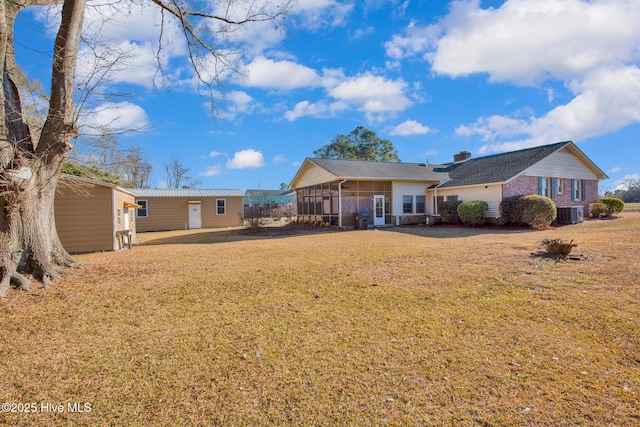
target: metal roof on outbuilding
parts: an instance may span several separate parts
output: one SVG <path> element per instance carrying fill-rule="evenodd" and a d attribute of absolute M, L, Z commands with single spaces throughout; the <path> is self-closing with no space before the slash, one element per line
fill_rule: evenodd
<path fill-rule="evenodd" d="M 244 193 L 237 189 L 159 189 L 141 188 L 131 189 L 131 190 L 138 198 L 145 197 L 243 197 Z"/>

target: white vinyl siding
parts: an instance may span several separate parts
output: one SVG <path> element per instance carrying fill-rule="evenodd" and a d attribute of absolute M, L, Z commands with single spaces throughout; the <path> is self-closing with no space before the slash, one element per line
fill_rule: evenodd
<path fill-rule="evenodd" d="M 427 184 L 403 181 L 394 181 L 392 184 L 392 198 L 393 202 L 392 211 L 392 215 L 411 215 L 415 213 L 415 196 L 425 195 Z M 404 201 L 404 196 L 411 197 L 411 212 L 404 212 Z"/>
<path fill-rule="evenodd" d="M 302 188 L 319 184 L 334 181 L 338 178 L 326 170 L 314 164 L 309 163 L 307 169 L 304 171 L 300 171 L 298 176 L 299 180 L 295 184 L 297 188 Z"/>
<path fill-rule="evenodd" d="M 565 148 L 564 149 L 552 154 L 529 168 L 525 172 L 526 175 L 544 177 L 557 177 L 577 179 L 585 179 L 596 180 L 597 177 L 593 171 Z"/>
<path fill-rule="evenodd" d="M 452 200 L 456 195 L 458 201 L 465 202 L 477 200 L 481 200 L 487 202 L 489 207 L 486 217 L 497 218 L 500 216 L 499 210 L 499 206 L 502 199 L 502 185 L 490 185 L 486 186 L 482 185 L 480 186 L 466 187 L 462 187 L 447 189 L 438 189 L 437 194 L 438 198 L 443 197 L 448 200 Z M 429 190 L 429 196 L 432 200 L 436 193 L 434 190 Z"/>

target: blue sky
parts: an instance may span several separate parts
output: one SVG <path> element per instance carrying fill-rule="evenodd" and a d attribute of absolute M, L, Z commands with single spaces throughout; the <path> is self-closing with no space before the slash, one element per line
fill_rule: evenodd
<path fill-rule="evenodd" d="M 87 104 L 83 123 L 110 123 L 113 127 L 145 129 L 120 138 L 123 144 L 135 144 L 148 154 L 154 169 L 150 183 L 155 187 L 164 186 L 164 163 L 175 157 L 191 169 L 188 175 L 201 181 L 199 188 L 275 189 L 291 181 L 303 160 L 338 134 L 347 134 L 362 125 L 394 143 L 403 162 L 446 163 L 460 150 L 470 151 L 474 157 L 572 139 L 610 178 L 600 188 L 613 190 L 624 178 L 640 176 L 640 1 L 628 0 L 388 1 L 299 0 L 279 28 L 261 22 L 231 34 L 221 47 L 242 50 L 232 58 L 243 76 L 223 72 L 215 116 L 211 114 L 210 99 L 194 82 L 187 60 L 185 44 L 170 21 L 165 27 L 161 59 L 169 92 L 160 87 L 154 54 L 158 50 L 159 14 L 152 2 L 120 3 L 114 8 L 92 7 L 87 10 L 85 35 L 127 53 L 120 57 L 101 90 L 130 95 L 103 101 L 99 106 Z M 35 9 L 21 13 L 16 29 L 18 62 L 31 76 L 47 83 L 57 14 L 52 9 Z M 94 69 L 83 55 L 78 66 L 79 76 L 89 76 Z M 204 71 L 211 72 L 211 63 L 206 61 Z"/>

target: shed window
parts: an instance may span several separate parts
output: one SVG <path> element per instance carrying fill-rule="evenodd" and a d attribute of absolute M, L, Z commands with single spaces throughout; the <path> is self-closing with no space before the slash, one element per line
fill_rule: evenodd
<path fill-rule="evenodd" d="M 117 209 L 117 224 L 119 227 L 122 223 L 122 211 L 121 209 Z"/>
<path fill-rule="evenodd" d="M 413 213 L 413 196 L 404 196 L 402 197 L 403 203 L 403 213 L 405 214 L 409 214 Z"/>
<path fill-rule="evenodd" d="M 136 200 L 136 204 L 140 206 L 139 208 L 136 208 L 136 216 L 139 218 L 147 218 L 148 216 L 148 204 L 147 200 Z"/>
<path fill-rule="evenodd" d="M 217 199 L 216 201 L 217 211 L 217 215 L 226 215 L 226 199 Z"/>
<path fill-rule="evenodd" d="M 426 213 L 426 196 L 422 195 L 416 195 L 416 213 L 418 214 L 422 214 Z"/>

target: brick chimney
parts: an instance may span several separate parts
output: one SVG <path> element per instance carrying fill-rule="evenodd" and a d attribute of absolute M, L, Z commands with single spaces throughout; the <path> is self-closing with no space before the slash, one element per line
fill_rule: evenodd
<path fill-rule="evenodd" d="M 456 154 L 454 154 L 454 161 L 455 163 L 459 162 L 463 162 L 471 158 L 471 153 L 467 151 L 461 151 L 460 153 Z"/>

